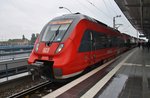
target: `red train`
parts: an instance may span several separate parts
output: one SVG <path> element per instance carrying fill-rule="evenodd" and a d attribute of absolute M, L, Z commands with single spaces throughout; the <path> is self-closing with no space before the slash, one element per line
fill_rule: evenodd
<path fill-rule="evenodd" d="M 41 65 L 42 74 L 48 78 L 61 79 L 69 78 L 81 73 L 88 67 L 96 63 L 101 62 L 105 60 L 113 57 L 119 54 L 127 49 L 127 47 L 125 44 L 125 39 L 122 34 L 118 31 L 113 29 L 102 23 L 94 19 L 84 15 L 77 13 L 78 14 L 73 14 L 65 15 L 55 18 L 48 23 L 46 25 L 41 32 L 40 35 L 36 41 L 35 44 L 34 48 L 28 60 L 29 64 L 35 65 L 40 63 Z"/>

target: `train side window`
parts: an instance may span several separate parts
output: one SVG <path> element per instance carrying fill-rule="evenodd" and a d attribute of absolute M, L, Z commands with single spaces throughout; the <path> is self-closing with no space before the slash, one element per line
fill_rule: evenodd
<path fill-rule="evenodd" d="M 93 33 L 95 40 L 95 44 L 96 50 L 101 49 L 108 47 L 108 45 L 107 36 L 104 34 L 98 32 L 94 32 L 94 35 Z"/>
<path fill-rule="evenodd" d="M 105 35 L 105 43 L 106 47 L 104 48 L 109 48 L 110 46 L 109 37 Z"/>
<path fill-rule="evenodd" d="M 119 40 L 119 47 L 123 47 L 124 45 L 124 43 L 122 39 L 120 37 Z"/>
<path fill-rule="evenodd" d="M 121 45 L 122 43 L 120 38 L 118 36 L 117 38 L 117 42 L 116 40 L 117 47 L 121 47 Z"/>
<path fill-rule="evenodd" d="M 79 50 L 79 52 L 84 52 L 91 51 L 91 42 L 93 38 L 92 38 L 91 34 L 92 34 L 90 30 L 86 30 L 83 35 L 80 45 Z"/>
<path fill-rule="evenodd" d="M 117 47 L 117 41 L 118 43 L 117 38 L 117 37 L 112 37 L 112 47 Z"/>
<path fill-rule="evenodd" d="M 100 43 L 102 44 L 102 48 L 107 48 L 107 37 L 105 35 L 101 35 L 100 37 L 101 41 Z"/>
<path fill-rule="evenodd" d="M 112 46 L 112 38 L 109 36 L 107 36 L 108 43 L 108 47 L 111 48 Z"/>

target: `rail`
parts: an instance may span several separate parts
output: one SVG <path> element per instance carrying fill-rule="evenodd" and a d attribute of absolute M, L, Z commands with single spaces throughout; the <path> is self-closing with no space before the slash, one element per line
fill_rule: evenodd
<path fill-rule="evenodd" d="M 30 88 L 24 90 L 15 94 L 8 97 L 9 98 L 21 98 L 26 95 L 37 90 L 46 86 L 52 83 L 52 82 L 48 80 L 46 81 L 41 83 Z"/>

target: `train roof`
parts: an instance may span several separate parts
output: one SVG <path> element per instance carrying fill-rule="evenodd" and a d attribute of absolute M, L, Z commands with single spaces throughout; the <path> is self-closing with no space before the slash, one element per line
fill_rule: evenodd
<path fill-rule="evenodd" d="M 86 15 L 85 15 L 78 13 L 75 13 L 71 14 L 66 14 L 55 18 L 51 21 L 55 20 L 64 19 L 72 18 L 70 19 L 80 19 L 78 20 L 83 19 L 87 19 L 94 22 L 102 25 L 107 27 L 107 25 L 97 20 Z"/>
<path fill-rule="evenodd" d="M 95 19 L 83 14 L 79 13 L 74 13 L 70 14 L 67 14 L 60 16 L 57 17 L 52 20 L 52 21 L 64 19 L 69 19 L 67 18 L 80 20 L 83 19 L 87 19 L 88 20 L 96 23 L 104 26 L 113 31 L 120 33 L 121 32 L 117 30 L 111 27 L 110 27 L 103 23 Z"/>

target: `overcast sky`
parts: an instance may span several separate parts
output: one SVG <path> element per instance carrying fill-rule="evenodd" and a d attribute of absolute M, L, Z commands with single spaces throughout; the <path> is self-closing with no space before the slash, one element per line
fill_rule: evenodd
<path fill-rule="evenodd" d="M 123 16 L 120 18 L 116 18 L 116 23 L 120 24 L 124 24 L 118 28 L 122 32 L 124 32 L 133 36 L 137 36 L 137 32 L 131 25 L 127 20 L 120 10 L 116 3 L 112 0 L 0 0 L 0 41 L 9 40 L 7 39 L 21 38 L 24 34 L 26 38 L 30 39 L 32 33 L 40 33 L 40 32 L 44 25 L 48 22 L 53 18 L 61 15 L 71 13 L 65 9 L 59 9 L 60 6 L 66 7 L 72 11 L 72 13 L 79 12 L 94 18 L 112 27 L 113 16 L 119 15 Z"/>

